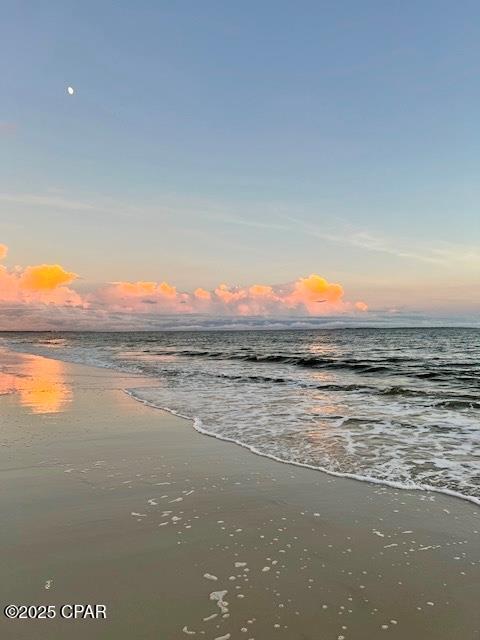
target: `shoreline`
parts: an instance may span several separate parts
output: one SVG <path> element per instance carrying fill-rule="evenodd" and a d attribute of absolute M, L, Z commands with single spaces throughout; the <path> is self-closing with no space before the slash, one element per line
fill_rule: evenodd
<path fill-rule="evenodd" d="M 1 621 L 7 632 L 21 638 L 85 637 L 102 638 L 132 638 L 127 629 L 136 628 L 139 638 L 184 638 L 191 634 L 213 640 L 225 636 L 261 640 L 272 638 L 397 638 L 474 639 L 480 627 L 475 595 L 478 573 L 480 515 L 472 503 L 443 494 L 397 489 L 335 476 L 255 455 L 216 437 L 205 438 L 182 419 L 129 398 L 122 390 L 133 380 L 152 385 L 152 380 L 103 369 L 48 359 L 55 364 L 38 388 L 28 387 L 33 377 L 18 377 L 18 390 L 0 397 L 2 412 L 2 446 L 0 450 L 0 472 L 6 490 L 1 501 L 2 512 L 10 515 L 0 535 L 3 602 L 76 602 L 107 601 L 108 621 Z M 34 365 L 41 369 L 46 358 L 10 352 L 10 365 L 0 353 L 0 363 L 10 376 Z M 53 412 L 35 412 L 34 400 L 53 403 L 57 385 L 63 404 Z M 227 590 L 228 612 L 222 612 L 212 594 Z"/>
<path fill-rule="evenodd" d="M 252 446 L 237 439 L 217 434 L 204 427 L 201 418 L 180 413 L 166 406 L 161 406 L 135 395 L 135 389 L 124 388 L 123 391 L 134 400 L 159 411 L 165 412 L 190 422 L 194 430 L 203 435 L 222 441 L 237 445 L 255 455 L 280 463 L 311 470 L 323 473 L 333 477 L 344 478 L 360 482 L 387 487 L 404 491 L 417 491 L 440 494 L 463 500 L 480 507 L 480 497 L 470 495 L 445 487 L 423 484 L 413 484 L 409 486 L 401 482 L 379 479 L 372 476 L 363 475 L 347 472 L 339 472 L 318 466 L 282 458 L 259 450 Z M 66 360 L 60 359 L 61 362 L 114 372 L 121 375 L 137 376 L 148 383 L 144 386 L 155 386 L 155 379 L 146 377 L 143 374 L 123 371 L 119 368 L 109 367 L 99 364 L 90 364 L 78 363 L 72 360 Z M 37 354 L 33 352 L 18 351 L 11 349 L 15 353 L 30 355 L 56 360 L 51 354 Z"/>
<path fill-rule="evenodd" d="M 420 491 L 428 493 L 437 493 L 469 502 L 480 507 L 480 498 L 461 493 L 447 488 L 441 488 L 429 485 L 417 485 L 407 486 L 399 482 L 385 480 L 381 480 L 368 476 L 363 476 L 347 472 L 338 472 L 321 467 L 291 460 L 283 459 L 277 456 L 265 453 L 247 444 L 233 438 L 219 435 L 203 427 L 201 419 L 183 414 L 164 406 L 159 406 L 149 401 L 135 396 L 134 392 L 130 389 L 124 389 L 125 393 L 136 401 L 157 410 L 166 412 L 170 414 L 190 422 L 195 430 L 199 433 L 215 439 L 233 444 L 245 449 L 255 455 L 283 464 L 312 470 L 334 477 L 347 479 L 370 484 L 383 486 L 404 491 Z"/>

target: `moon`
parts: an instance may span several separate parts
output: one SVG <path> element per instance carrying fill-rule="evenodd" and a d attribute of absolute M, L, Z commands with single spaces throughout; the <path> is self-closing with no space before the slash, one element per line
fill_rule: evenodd
<path fill-rule="evenodd" d="M 74 92 L 75 92 L 73 87 L 69 86 L 67 88 L 67 92 L 70 96 L 74 94 Z"/>

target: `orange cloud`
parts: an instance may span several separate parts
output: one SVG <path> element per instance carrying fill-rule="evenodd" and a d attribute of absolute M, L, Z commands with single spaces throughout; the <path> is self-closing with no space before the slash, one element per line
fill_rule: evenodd
<path fill-rule="evenodd" d="M 137 282 L 119 282 L 113 283 L 112 290 L 121 295 L 134 297 L 151 296 L 155 296 L 159 295 L 171 298 L 175 297 L 177 293 L 176 287 L 172 286 L 165 282 L 160 283 L 139 281 Z"/>
<path fill-rule="evenodd" d="M 208 291 L 202 288 L 198 288 L 194 291 L 194 295 L 197 299 L 201 300 L 210 301 L 211 299 L 211 293 Z"/>
<path fill-rule="evenodd" d="M 50 265 L 44 264 L 42 265 L 27 267 L 20 278 L 20 287 L 35 291 L 50 291 L 60 286 L 65 285 L 70 283 L 78 277 L 75 273 L 65 271 L 59 264 Z"/>
<path fill-rule="evenodd" d="M 316 274 L 312 274 L 307 278 L 300 278 L 295 285 L 295 293 L 301 298 L 307 300 L 313 300 L 323 296 L 327 301 L 334 302 L 340 300 L 344 293 L 343 287 L 341 285 L 328 283 L 324 278 Z"/>
<path fill-rule="evenodd" d="M 254 285 L 249 288 L 249 294 L 255 297 L 273 296 L 274 294 L 273 289 L 271 286 L 259 285 Z"/>
<path fill-rule="evenodd" d="M 303 305 L 312 314 L 321 314 L 330 307 L 339 311 L 343 303 L 342 299 L 344 294 L 343 288 L 340 284 L 330 283 L 324 278 L 316 274 L 311 274 L 309 277 L 300 279 L 296 281 L 292 294 L 285 299 L 292 306 Z"/>
<path fill-rule="evenodd" d="M 77 277 L 74 273 L 68 272 L 58 265 L 38 265 L 27 267 L 23 272 L 19 266 L 9 271 L 5 266 L 0 266 L 0 303 L 13 303 L 27 305 L 34 305 L 43 304 L 65 306 L 88 306 L 79 294 L 64 285 L 69 283 Z"/>
<path fill-rule="evenodd" d="M 176 296 L 177 292 L 176 287 L 172 286 L 165 282 L 162 282 L 162 283 L 158 285 L 158 291 L 165 296 L 172 298 Z"/>
<path fill-rule="evenodd" d="M 8 251 L 8 249 L 7 245 L 3 244 L 0 243 L 0 260 L 4 259 L 7 255 Z"/>

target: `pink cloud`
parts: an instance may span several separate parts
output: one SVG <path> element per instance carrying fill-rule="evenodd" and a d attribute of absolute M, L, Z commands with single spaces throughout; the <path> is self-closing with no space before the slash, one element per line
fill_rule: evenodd
<path fill-rule="evenodd" d="M 289 284 L 279 286 L 260 284 L 242 287 L 231 287 L 223 282 L 212 291 L 199 287 L 191 293 L 178 291 L 176 287 L 164 281 L 116 282 L 104 285 L 89 293 L 81 295 L 71 286 L 78 277 L 74 272 L 68 271 L 58 264 L 44 264 L 10 269 L 0 265 L 0 305 L 10 303 L 27 306 L 49 305 L 52 315 L 57 308 L 75 307 L 91 314 L 95 314 L 95 318 L 108 317 L 109 313 L 132 314 L 140 316 L 206 314 L 212 316 L 262 316 L 266 317 L 289 316 L 325 316 L 346 313 L 366 312 L 368 308 L 366 302 L 358 301 L 354 303 L 345 300 L 343 287 L 337 283 L 332 283 L 317 274 L 300 278 Z M 6 255 L 7 247 L 0 244 L 0 258 Z"/>

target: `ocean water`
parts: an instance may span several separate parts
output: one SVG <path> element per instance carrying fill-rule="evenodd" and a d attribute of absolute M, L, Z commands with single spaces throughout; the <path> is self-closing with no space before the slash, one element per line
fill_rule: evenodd
<path fill-rule="evenodd" d="M 300 331 L 103 333 L 3 333 L 0 341 L 14 349 L 70 361 L 144 374 L 156 380 L 154 387 L 128 389 L 133 398 L 190 418 L 197 430 L 244 446 L 256 453 L 335 474 L 405 488 L 431 489 L 451 493 L 480 504 L 480 329 L 347 329 Z"/>

